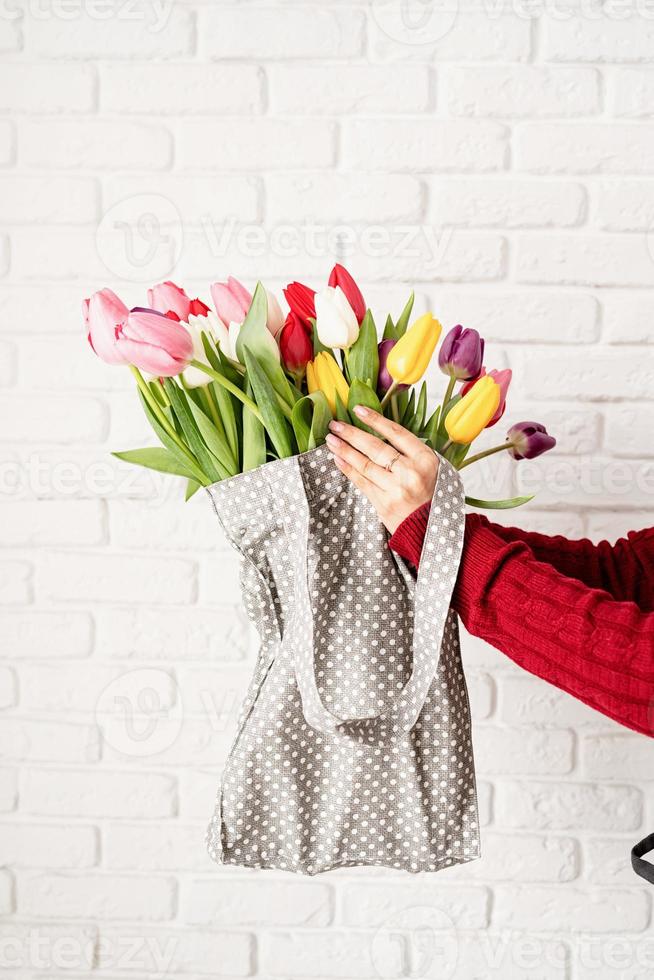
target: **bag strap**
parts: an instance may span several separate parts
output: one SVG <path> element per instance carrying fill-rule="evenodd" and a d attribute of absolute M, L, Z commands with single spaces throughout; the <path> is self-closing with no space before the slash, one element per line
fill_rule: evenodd
<path fill-rule="evenodd" d="M 316 683 L 312 636 L 313 627 L 309 596 L 309 585 L 305 577 L 298 596 L 297 610 L 303 621 L 305 633 L 304 642 L 297 645 L 294 655 L 295 675 L 301 697 L 305 719 L 315 729 L 326 733 L 341 734 L 368 742 L 384 742 L 401 732 L 408 732 L 413 729 L 425 704 L 438 667 L 441 644 L 450 612 L 450 601 L 456 580 L 462 548 L 465 523 L 464 492 L 459 474 L 448 461 L 441 457 L 414 595 L 413 664 L 410 677 L 391 705 L 376 716 L 340 718 L 323 703 Z M 307 568 L 307 543 L 305 539 L 299 565 Z M 314 450 L 318 455 L 325 447 Z"/>
<path fill-rule="evenodd" d="M 654 849 L 654 832 L 635 844 L 631 851 L 631 861 L 632 867 L 636 874 L 643 878 L 651 884 L 654 884 L 654 865 L 648 861 L 643 860 L 643 855 Z"/>

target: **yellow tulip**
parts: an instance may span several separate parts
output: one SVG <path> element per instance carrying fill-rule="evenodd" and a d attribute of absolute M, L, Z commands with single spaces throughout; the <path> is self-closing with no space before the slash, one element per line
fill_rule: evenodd
<path fill-rule="evenodd" d="M 428 366 L 442 331 L 442 327 L 439 321 L 435 319 L 431 313 L 427 313 L 417 319 L 413 324 L 395 344 L 389 352 L 386 363 L 386 369 L 395 382 L 410 385 L 415 384 L 422 377 Z"/>
<path fill-rule="evenodd" d="M 444 423 L 449 439 L 454 443 L 465 444 L 471 443 L 487 425 L 499 407 L 501 396 L 501 390 L 499 384 L 489 375 L 485 375 L 478 380 L 463 397 L 450 411 L 445 418 Z"/>
<path fill-rule="evenodd" d="M 333 355 L 327 351 L 320 351 L 312 361 L 308 362 L 306 372 L 308 392 L 312 393 L 319 390 L 324 393 L 331 408 L 332 414 L 336 414 L 336 394 L 337 392 L 344 406 L 348 404 L 349 386 Z"/>

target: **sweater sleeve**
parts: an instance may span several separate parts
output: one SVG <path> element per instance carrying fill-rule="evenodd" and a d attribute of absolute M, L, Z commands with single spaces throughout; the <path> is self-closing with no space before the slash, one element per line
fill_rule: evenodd
<path fill-rule="evenodd" d="M 462 561 L 452 603 L 469 631 L 499 649 L 519 665 L 625 725 L 650 736 L 654 734 L 654 614 L 651 610 L 654 577 L 636 589 L 650 599 L 642 605 L 582 581 L 581 577 L 566 574 L 558 568 L 554 544 L 553 563 L 539 559 L 528 542 L 517 536 L 502 537 L 503 530 L 478 515 L 467 515 Z M 412 515 L 397 529 L 390 542 L 407 560 L 419 559 L 419 529 L 428 517 L 428 505 Z M 654 536 L 646 531 L 628 537 L 623 547 L 636 552 L 634 567 L 653 573 Z M 625 594 L 634 586 L 629 563 L 619 592 Z M 411 534 L 404 526 L 410 521 Z"/>

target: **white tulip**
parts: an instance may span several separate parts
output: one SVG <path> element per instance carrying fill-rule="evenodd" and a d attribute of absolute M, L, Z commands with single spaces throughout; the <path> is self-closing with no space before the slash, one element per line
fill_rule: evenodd
<path fill-rule="evenodd" d="M 322 344 L 329 348 L 335 348 L 348 349 L 358 338 L 359 326 L 356 316 L 343 291 L 339 286 L 333 287 L 327 287 L 315 295 L 316 325 L 318 337 Z"/>
<path fill-rule="evenodd" d="M 189 315 L 188 322 L 179 324 L 188 330 L 193 343 L 193 359 L 211 367 L 205 353 L 201 335 L 204 332 L 222 346 L 221 341 L 227 337 L 227 330 L 222 322 L 212 310 L 205 316 Z M 209 384 L 212 380 L 210 376 L 201 370 L 192 366 L 183 371 L 183 378 L 187 386 L 191 388 L 199 387 Z"/>
<path fill-rule="evenodd" d="M 267 326 L 272 336 L 276 338 L 284 325 L 285 320 L 277 297 L 271 292 L 266 289 L 267 301 Z"/>

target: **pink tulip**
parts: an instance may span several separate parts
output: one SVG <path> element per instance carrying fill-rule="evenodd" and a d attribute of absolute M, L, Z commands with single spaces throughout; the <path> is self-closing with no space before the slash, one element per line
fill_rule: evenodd
<path fill-rule="evenodd" d="M 127 307 L 112 290 L 105 288 L 83 301 L 82 310 L 87 332 L 88 340 L 95 353 L 105 362 L 111 364 L 124 364 L 125 360 L 117 346 L 116 336 L 118 329 L 128 315 L 129 311 Z"/>
<path fill-rule="evenodd" d="M 170 281 L 165 281 L 148 290 L 148 304 L 150 308 L 164 314 L 171 312 L 175 314 L 179 320 L 186 322 L 191 311 L 191 301 L 185 291 Z"/>
<path fill-rule="evenodd" d="M 285 323 L 285 319 L 278 301 L 275 295 L 266 289 L 267 301 L 267 326 L 273 337 L 277 338 Z"/>
<path fill-rule="evenodd" d="M 500 387 L 500 400 L 499 405 L 495 413 L 491 419 L 487 424 L 486 428 L 491 427 L 497 423 L 503 415 L 506 407 L 506 400 L 508 391 L 512 378 L 512 371 L 509 369 L 486 371 L 485 367 L 482 367 L 480 373 L 473 379 L 467 382 L 461 389 L 461 395 L 465 395 L 476 382 L 480 378 L 487 375 L 493 378 Z"/>
<path fill-rule="evenodd" d="M 251 305 L 252 296 L 242 284 L 233 277 L 229 277 L 226 283 L 215 282 L 210 288 L 212 298 L 217 314 L 226 326 L 233 322 L 239 324 L 243 322 Z"/>
<path fill-rule="evenodd" d="M 130 364 L 154 376 L 161 377 L 175 376 L 184 371 L 193 357 L 193 342 L 189 331 L 178 322 L 156 311 L 139 308 L 134 308 L 117 328 L 116 345 L 123 362 Z"/>

